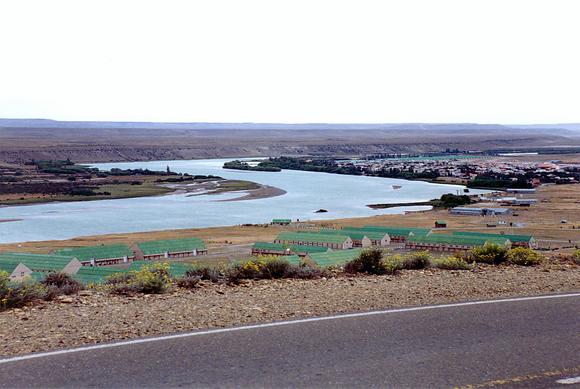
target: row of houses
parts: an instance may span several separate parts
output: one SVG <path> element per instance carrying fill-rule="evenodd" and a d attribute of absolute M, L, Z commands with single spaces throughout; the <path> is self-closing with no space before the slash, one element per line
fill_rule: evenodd
<path fill-rule="evenodd" d="M 405 242 L 405 248 L 415 250 L 424 250 L 450 252 L 467 251 L 476 247 L 479 247 L 489 243 L 497 244 L 506 248 L 519 247 L 537 248 L 537 243 L 533 237 L 528 235 L 496 234 L 462 231 L 446 234 L 439 234 L 419 235 L 411 237 Z"/>
<path fill-rule="evenodd" d="M 455 207 L 449 210 L 450 214 L 458 215 L 475 216 L 507 216 L 512 214 L 512 210 L 508 208 L 487 208 L 465 207 Z"/>
<path fill-rule="evenodd" d="M 0 270 L 7 272 L 11 280 L 18 281 L 28 277 L 40 279 L 48 272 L 61 272 L 71 275 L 90 273 L 87 269 L 127 263 L 134 264 L 138 255 L 145 261 L 191 257 L 207 253 L 206 244 L 199 238 L 186 238 L 184 239 L 162 240 L 136 243 L 133 247 L 122 244 L 105 245 L 69 248 L 61 249 L 49 254 L 15 253 L 0 253 Z"/>
<path fill-rule="evenodd" d="M 316 231 L 284 232 L 280 233 L 273 242 L 256 242 L 252 248 L 252 255 L 296 255 L 300 257 L 305 257 L 311 254 L 339 250 L 346 250 L 354 248 L 385 247 L 393 243 L 404 243 L 407 249 L 424 249 L 436 251 L 463 251 L 489 243 L 496 243 L 508 247 L 517 246 L 533 248 L 537 248 L 537 244 L 534 238 L 528 235 L 504 234 L 494 234 L 465 231 L 457 231 L 450 234 L 433 233 L 432 230 L 424 228 L 374 226 L 368 225 L 363 227 L 345 227 L 341 229 L 320 229 Z"/>
<path fill-rule="evenodd" d="M 80 260 L 83 266 L 105 266 L 123 263 L 132 262 L 138 257 L 147 260 L 172 259 L 190 257 L 206 254 L 207 250 L 204 241 L 198 238 L 192 237 L 179 239 L 149 241 L 136 243 L 131 246 L 123 244 L 102 245 L 81 247 L 67 248 L 55 251 L 54 254 L 60 255 L 73 256 Z"/>

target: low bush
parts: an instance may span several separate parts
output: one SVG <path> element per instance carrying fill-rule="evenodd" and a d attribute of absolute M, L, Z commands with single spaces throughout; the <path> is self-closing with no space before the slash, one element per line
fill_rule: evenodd
<path fill-rule="evenodd" d="M 189 289 L 193 289 L 199 286 L 199 285 L 201 278 L 197 276 L 190 276 L 186 275 L 186 276 L 176 279 L 176 282 L 177 286 L 182 288 Z"/>
<path fill-rule="evenodd" d="M 330 273 L 328 270 L 303 264 L 298 266 L 296 265 L 291 265 L 288 269 L 286 275 L 287 278 L 302 279 L 318 279 L 324 277 L 329 277 Z"/>
<path fill-rule="evenodd" d="M 45 300 L 51 300 L 60 295 L 69 295 L 77 293 L 85 287 L 81 283 L 74 279 L 68 274 L 58 272 L 60 273 L 48 273 L 40 282 L 45 288 Z"/>
<path fill-rule="evenodd" d="M 114 275 L 107 280 L 107 284 L 111 286 L 111 292 L 117 294 L 121 294 L 125 295 L 137 293 L 154 294 L 158 294 L 163 293 L 171 286 L 172 282 L 169 272 L 169 263 L 154 263 L 154 264 L 143 266 L 140 270 L 134 271 L 121 275 Z"/>
<path fill-rule="evenodd" d="M 431 254 L 427 251 L 418 251 L 410 254 L 404 257 L 401 265 L 403 269 L 413 270 L 414 269 L 423 269 L 429 266 L 431 258 Z"/>
<path fill-rule="evenodd" d="M 533 250 L 528 248 L 520 247 L 509 249 L 506 255 L 507 262 L 515 265 L 528 266 L 533 266 L 538 264 L 542 261 L 542 256 Z"/>
<path fill-rule="evenodd" d="M 573 261 L 577 264 L 580 265 L 580 249 L 578 249 L 573 252 L 572 257 Z"/>
<path fill-rule="evenodd" d="M 8 273 L 0 270 L 0 310 L 5 310 L 5 309 L 22 307 L 34 301 L 43 299 L 45 295 L 45 291 L 42 285 L 36 282 L 26 280 L 22 282 L 11 282 Z"/>
<path fill-rule="evenodd" d="M 497 244 L 491 243 L 487 243 L 480 247 L 473 248 L 469 253 L 469 260 L 479 263 L 494 264 L 498 264 L 503 262 L 506 260 L 507 250 L 506 248 Z"/>
<path fill-rule="evenodd" d="M 228 283 L 238 284 L 241 280 L 248 279 L 277 279 L 284 278 L 311 279 L 320 278 L 329 274 L 326 270 L 304 264 L 298 265 L 291 264 L 286 260 L 282 258 L 274 256 L 262 256 L 257 259 L 233 265 L 226 269 L 225 276 Z"/>
<path fill-rule="evenodd" d="M 449 270 L 469 270 L 473 268 L 473 265 L 471 265 L 464 259 L 460 257 L 454 256 L 450 256 L 448 257 L 440 258 L 432 261 L 433 266 L 440 269 Z"/>
<path fill-rule="evenodd" d="M 185 272 L 186 277 L 199 277 L 200 280 L 207 280 L 213 282 L 218 282 L 223 276 L 222 271 L 217 268 L 206 266 L 195 266 Z"/>
<path fill-rule="evenodd" d="M 405 257 L 404 257 L 400 255 L 391 255 L 393 256 L 386 257 L 384 260 L 384 274 L 395 274 L 400 270 L 404 269 L 404 265 Z"/>
<path fill-rule="evenodd" d="M 346 272 L 351 273 L 385 274 L 387 270 L 385 264 L 383 260 L 383 253 L 380 249 L 373 248 L 362 251 L 358 257 L 346 263 L 344 268 Z"/>
<path fill-rule="evenodd" d="M 275 279 L 284 278 L 288 276 L 288 272 L 291 266 L 292 266 L 287 260 L 279 258 L 273 258 L 263 262 L 260 268 L 261 278 L 266 278 Z"/>

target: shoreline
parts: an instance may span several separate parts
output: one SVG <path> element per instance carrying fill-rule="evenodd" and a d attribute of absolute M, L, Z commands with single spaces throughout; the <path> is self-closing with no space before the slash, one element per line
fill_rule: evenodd
<path fill-rule="evenodd" d="M 221 200 L 217 200 L 221 202 L 240 201 L 252 200 L 268 198 L 276 197 L 284 195 L 288 192 L 284 190 L 276 187 L 265 185 L 259 184 L 260 188 L 247 191 L 245 195 L 236 198 Z"/>

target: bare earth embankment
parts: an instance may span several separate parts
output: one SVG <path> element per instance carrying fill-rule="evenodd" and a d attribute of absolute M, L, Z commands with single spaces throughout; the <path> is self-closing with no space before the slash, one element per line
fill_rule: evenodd
<path fill-rule="evenodd" d="M 0 353 L 5 356 L 133 338 L 209 328 L 222 327 L 348 312 L 375 310 L 392 307 L 409 306 L 501 297 L 546 294 L 580 290 L 580 268 L 576 265 L 564 263 L 552 263 L 533 268 L 517 267 L 487 267 L 469 271 L 413 270 L 394 276 L 376 276 L 340 277 L 317 280 L 250 281 L 240 286 L 206 284 L 192 291 L 179 290 L 169 294 L 128 297 L 114 296 L 93 292 L 84 292 L 79 296 L 37 306 L 0 313 Z"/>

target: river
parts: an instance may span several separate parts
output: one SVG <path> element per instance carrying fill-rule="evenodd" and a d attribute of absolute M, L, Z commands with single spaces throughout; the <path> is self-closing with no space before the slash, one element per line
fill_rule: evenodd
<path fill-rule="evenodd" d="M 152 170 L 165 170 L 168 165 L 175 172 L 206 175 L 211 174 L 230 179 L 248 180 L 286 190 L 286 194 L 276 197 L 243 201 L 217 201 L 241 196 L 245 193 L 229 193 L 214 195 L 188 196 L 184 194 L 173 194 L 155 197 L 56 203 L 7 207 L 0 208 L 0 219 L 11 219 L 15 221 L 0 223 L 0 243 L 69 239 L 80 236 L 172 229 L 226 226 L 247 223 L 265 223 L 274 218 L 287 218 L 305 220 L 343 218 L 402 213 L 411 210 L 430 209 L 426 206 L 400 207 L 375 210 L 368 208 L 366 204 L 427 201 L 447 193 L 457 193 L 463 186 L 434 184 L 418 181 L 409 181 L 396 179 L 286 170 L 279 172 L 256 172 L 221 169 L 224 162 L 232 159 L 214 159 L 210 160 L 137 162 L 96 164 L 92 165 L 101 169 L 120 168 L 146 168 Z M 328 213 L 314 213 L 320 208 L 327 209 Z M 402 187 L 394 190 L 393 185 Z"/>

